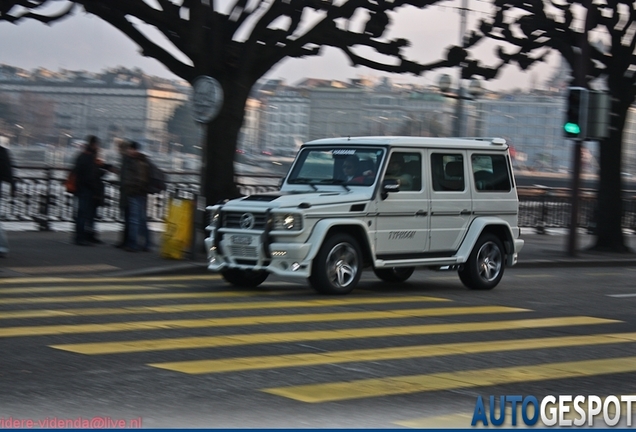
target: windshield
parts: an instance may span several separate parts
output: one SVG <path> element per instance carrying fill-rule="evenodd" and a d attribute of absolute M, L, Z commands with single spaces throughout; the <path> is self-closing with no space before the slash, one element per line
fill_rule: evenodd
<path fill-rule="evenodd" d="M 384 151 L 382 148 L 351 148 L 335 147 L 323 148 L 306 148 L 302 150 L 287 181 L 290 184 L 307 184 L 311 185 L 324 184 L 359 186 L 370 186 L 374 184 Z"/>

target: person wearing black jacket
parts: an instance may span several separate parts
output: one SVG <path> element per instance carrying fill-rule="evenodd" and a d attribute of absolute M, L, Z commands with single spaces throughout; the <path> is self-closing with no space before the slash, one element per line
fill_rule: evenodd
<path fill-rule="evenodd" d="M 99 139 L 92 135 L 87 138 L 87 142 L 84 149 L 77 158 L 73 169 L 76 175 L 76 184 L 77 210 L 75 221 L 75 235 L 74 240 L 75 244 L 84 246 L 99 242 L 94 234 L 94 222 L 98 205 L 103 199 L 104 188 L 102 181 L 103 171 L 98 161 L 97 157 L 99 145 Z"/>

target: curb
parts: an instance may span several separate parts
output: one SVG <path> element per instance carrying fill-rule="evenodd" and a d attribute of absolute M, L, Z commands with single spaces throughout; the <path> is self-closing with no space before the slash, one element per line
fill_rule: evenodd
<path fill-rule="evenodd" d="M 636 266 L 636 258 L 620 259 L 583 259 L 571 258 L 569 259 L 537 260 L 519 261 L 511 268 L 556 268 L 593 267 L 623 267 Z"/>

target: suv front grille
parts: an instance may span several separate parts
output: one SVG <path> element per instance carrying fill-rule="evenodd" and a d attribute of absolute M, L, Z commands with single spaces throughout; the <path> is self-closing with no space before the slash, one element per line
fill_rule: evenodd
<path fill-rule="evenodd" d="M 230 248 L 232 256 L 236 257 L 251 258 L 257 258 L 258 256 L 257 248 L 252 246 L 248 246 L 232 245 Z"/>
<path fill-rule="evenodd" d="M 241 217 L 245 214 L 250 212 L 222 212 L 222 226 L 226 228 L 236 228 L 241 229 Z M 261 230 L 265 230 L 267 219 L 265 213 L 251 213 L 254 217 L 255 221 L 253 227 L 250 229 Z"/>

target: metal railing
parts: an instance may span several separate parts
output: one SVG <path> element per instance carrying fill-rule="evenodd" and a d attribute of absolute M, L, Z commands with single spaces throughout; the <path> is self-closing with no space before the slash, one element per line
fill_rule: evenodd
<path fill-rule="evenodd" d="M 37 223 L 40 230 L 49 230 L 51 222 L 72 222 L 75 204 L 73 195 L 65 191 L 64 182 L 68 174 L 68 169 L 59 168 L 19 166 L 15 169 L 17 184 L 16 196 L 11 198 L 8 183 L 3 185 L 0 203 L 0 221 L 29 221 Z M 569 228 L 571 203 L 568 188 L 518 187 L 519 201 L 519 226 L 534 228 L 540 233 L 550 228 Z M 167 191 L 148 196 L 148 220 L 155 222 L 166 221 L 168 198 L 196 199 L 199 193 L 199 172 L 166 172 L 167 180 Z M 101 222 L 122 222 L 119 204 L 119 183 L 116 176 L 105 177 L 105 194 L 104 205 L 98 208 L 97 220 Z M 237 184 L 241 193 L 246 195 L 278 190 L 279 176 L 246 175 L 242 174 L 236 177 Z M 592 232 L 596 225 L 596 190 L 583 190 L 580 197 L 580 204 L 578 226 Z M 622 223 L 624 228 L 636 231 L 636 191 L 624 191 L 623 216 Z"/>
<path fill-rule="evenodd" d="M 518 226 L 535 228 L 538 233 L 544 233 L 549 228 L 570 228 L 571 201 L 570 190 L 566 188 L 526 187 L 518 187 L 519 203 L 519 217 Z M 577 226 L 586 229 L 590 234 L 595 232 L 597 220 L 597 190 L 583 189 L 579 197 L 579 212 Z M 636 233 L 636 191 L 623 191 L 623 204 L 622 227 Z"/>
<path fill-rule="evenodd" d="M 2 198 L 0 202 L 0 220 L 12 222 L 33 222 L 37 223 L 39 230 L 46 231 L 50 229 L 50 224 L 54 222 L 70 222 L 74 221 L 75 203 L 74 196 L 66 191 L 64 183 L 68 175 L 68 169 L 60 168 L 19 166 L 15 167 L 16 189 L 15 197 L 11 197 L 9 184 L 5 183 L 2 188 Z M 148 220 L 153 222 L 165 220 L 167 213 L 168 197 L 176 197 L 184 199 L 195 199 L 199 190 L 199 173 L 185 172 L 167 172 L 167 190 L 157 194 L 149 195 L 148 200 Z M 102 222 L 122 222 L 122 217 L 119 204 L 119 183 L 116 176 L 108 176 L 104 179 L 105 189 L 104 204 L 98 208 L 97 221 Z"/>

